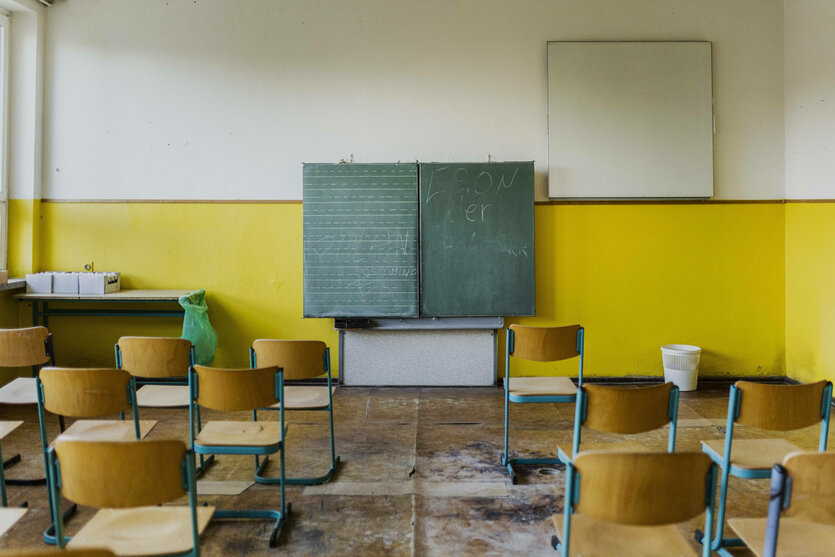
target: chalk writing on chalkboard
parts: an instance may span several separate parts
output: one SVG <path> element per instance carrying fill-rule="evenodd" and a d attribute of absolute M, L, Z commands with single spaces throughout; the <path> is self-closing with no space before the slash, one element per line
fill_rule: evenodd
<path fill-rule="evenodd" d="M 417 164 L 305 164 L 303 169 L 304 315 L 308 317 L 392 316 L 417 317 L 417 258 L 418 238 Z"/>
<path fill-rule="evenodd" d="M 428 316 L 533 315 L 535 311 L 534 294 L 534 268 L 533 162 L 510 162 L 506 163 L 425 163 L 420 165 L 420 269 L 420 314 Z"/>

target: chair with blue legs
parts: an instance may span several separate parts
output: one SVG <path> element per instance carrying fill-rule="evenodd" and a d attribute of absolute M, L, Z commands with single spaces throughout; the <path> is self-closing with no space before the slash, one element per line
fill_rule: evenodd
<path fill-rule="evenodd" d="M 126 336 L 120 338 L 115 346 L 116 366 L 125 370 L 136 378 L 138 408 L 189 408 L 188 376 L 189 369 L 195 362 L 195 348 L 189 340 L 175 337 L 148 337 Z M 206 458 L 200 454 L 197 471 L 199 477 L 213 461 L 213 457 Z M 200 422 L 199 407 L 195 418 Z"/>
<path fill-rule="evenodd" d="M 279 406 L 291 411 L 319 411 L 328 412 L 330 431 L 330 465 L 325 474 L 315 477 L 284 478 L 286 484 L 314 485 L 324 483 L 331 479 L 340 461 L 335 451 L 333 416 L 333 393 L 336 388 L 332 384 L 329 347 L 320 341 L 259 339 L 255 341 L 250 349 L 250 363 L 252 368 L 270 366 L 277 366 L 282 368 L 284 376 L 284 393 L 283 402 L 266 409 L 277 410 Z M 277 478 L 264 477 L 263 472 L 268 461 L 265 457 L 261 463 L 256 455 L 255 482 L 268 484 L 279 482 Z M 292 382 L 302 382 L 326 374 L 327 385 L 293 385 Z M 252 419 L 258 419 L 254 410 Z"/>
<path fill-rule="evenodd" d="M 17 329 L 0 329 L 0 368 L 31 367 L 31 376 L 16 378 L 0 388 L 0 404 L 25 405 L 37 405 L 36 380 L 40 367 L 46 364 L 55 365 L 53 339 L 46 327 L 37 326 Z M 7 485 L 44 485 L 46 481 L 45 476 L 37 479 L 5 479 Z M 21 456 L 17 454 L 2 462 L 5 468 L 21 461 Z M 64 419 L 60 417 L 60 428 L 64 429 Z"/>
<path fill-rule="evenodd" d="M 734 530 L 757 557 L 831 557 L 835 543 L 835 453 L 798 452 L 787 455 L 781 464 L 775 464 L 772 470 L 768 518 L 735 518 L 728 521 L 730 527 Z"/>
<path fill-rule="evenodd" d="M 290 505 L 285 502 L 284 470 L 284 406 L 279 406 L 279 421 L 208 421 L 198 432 L 196 414 L 198 406 L 222 412 L 251 412 L 283 401 L 283 375 L 281 369 L 275 366 L 252 369 L 225 369 L 194 365 L 189 372 L 191 443 L 195 454 L 212 455 L 216 454 L 266 456 L 279 453 L 280 474 L 278 478 L 280 505 L 278 510 L 217 510 L 215 518 L 248 519 L 268 519 L 274 521 L 269 540 L 270 547 L 276 547 L 281 528 L 290 512 Z"/>
<path fill-rule="evenodd" d="M 669 425 L 667 452 L 674 452 L 675 448 L 679 390 L 672 382 L 648 386 L 610 386 L 586 384 L 578 388 L 572 448 L 572 459 L 580 450 L 582 429 L 586 428 L 601 432 L 625 435 L 631 435 L 648 432 Z M 616 450 L 644 450 L 642 447 L 629 443 L 620 443 Z M 571 460 L 562 449 L 558 448 L 559 458 L 564 464 Z"/>
<path fill-rule="evenodd" d="M 197 507 L 194 458 L 183 442 L 174 440 L 114 441 L 93 441 L 64 438 L 55 441 L 48 453 L 48 472 L 50 476 L 50 494 L 59 547 L 78 549 L 104 548 L 118 555 L 171 555 L 200 557 L 199 535 L 207 525 L 214 511 L 212 506 Z M 62 513 L 56 511 L 61 496 L 80 505 L 101 509 L 71 538 L 65 535 Z M 180 499 L 188 496 L 188 506 L 160 505 Z"/>
<path fill-rule="evenodd" d="M 712 528 L 717 466 L 703 453 L 626 453 L 606 451 L 582 451 L 566 467 L 564 514 L 552 517 L 558 534 L 551 537 L 551 546 L 564 557 L 697 556 L 696 552 L 675 525 L 704 513 L 706 529 Z M 709 557 L 709 548 L 704 547 L 701 555 Z"/>
<path fill-rule="evenodd" d="M 725 548 L 742 546 L 743 542 L 737 537 L 724 538 L 724 522 L 729 476 L 746 479 L 764 479 L 770 477 L 773 465 L 782 461 L 789 454 L 803 449 L 783 438 L 771 439 L 734 439 L 735 426 L 745 426 L 770 431 L 787 432 L 820 424 L 818 451 L 826 451 L 832 392 L 832 384 L 827 381 L 798 385 L 780 385 L 738 381 L 730 389 L 728 412 L 724 439 L 702 441 L 702 448 L 720 468 L 720 490 L 714 539 L 704 536 L 701 531 L 696 530 L 696 538 L 721 555 L 727 557 L 733 555 Z"/>
<path fill-rule="evenodd" d="M 133 378 L 126 371 L 110 368 L 68 368 L 48 367 L 42 369 L 37 379 L 38 409 L 41 441 L 45 465 L 50 444 L 47 437 L 47 412 L 76 419 L 57 439 L 67 438 L 104 441 L 125 441 L 142 439 L 156 425 L 155 421 L 146 420 L 140 421 L 136 409 L 135 386 Z M 44 533 L 44 540 L 52 545 L 56 543 L 54 522 Z M 62 515 L 65 522 L 74 514 L 77 506 L 73 505 Z M 123 417 L 128 410 L 132 413 L 132 421 L 126 421 Z M 121 420 L 101 419 L 117 414 L 121 415 Z"/>
<path fill-rule="evenodd" d="M 556 327 L 532 327 L 513 324 L 507 330 L 504 388 L 505 386 L 504 449 L 501 462 L 508 470 L 512 483 L 516 484 L 517 478 L 514 466 L 519 464 L 538 465 L 554 465 L 562 462 L 557 458 L 534 458 L 526 457 L 510 458 L 509 453 L 510 403 L 573 403 L 576 399 L 578 386 L 582 386 L 583 374 L 583 353 L 584 329 L 579 325 Z M 578 368 L 577 385 L 567 376 L 511 377 L 511 357 L 518 360 L 526 360 L 540 362 L 554 362 L 578 357 Z"/>

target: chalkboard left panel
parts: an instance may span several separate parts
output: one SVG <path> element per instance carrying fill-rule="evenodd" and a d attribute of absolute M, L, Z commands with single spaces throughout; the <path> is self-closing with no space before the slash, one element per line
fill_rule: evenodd
<path fill-rule="evenodd" d="M 303 229 L 304 317 L 416 317 L 418 313 L 418 181 L 416 164 L 305 164 L 303 168 Z"/>

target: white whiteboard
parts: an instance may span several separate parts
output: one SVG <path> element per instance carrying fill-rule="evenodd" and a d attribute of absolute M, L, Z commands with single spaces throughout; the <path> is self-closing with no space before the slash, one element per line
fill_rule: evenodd
<path fill-rule="evenodd" d="M 711 46 L 710 42 L 548 42 L 549 149 L 549 196 L 553 198 L 626 198 L 709 197 L 713 196 L 713 128 Z"/>

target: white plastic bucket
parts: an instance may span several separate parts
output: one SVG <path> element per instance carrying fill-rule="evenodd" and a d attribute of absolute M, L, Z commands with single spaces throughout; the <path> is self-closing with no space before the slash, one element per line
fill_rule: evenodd
<path fill-rule="evenodd" d="M 661 347 L 665 381 L 674 383 L 682 391 L 691 391 L 696 389 L 697 383 L 701 348 L 696 346 L 680 344 L 665 345 Z"/>

